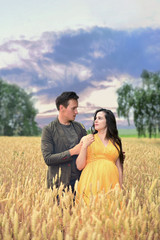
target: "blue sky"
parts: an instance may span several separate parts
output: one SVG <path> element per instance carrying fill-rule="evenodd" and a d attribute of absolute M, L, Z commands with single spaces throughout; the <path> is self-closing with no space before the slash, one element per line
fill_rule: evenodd
<path fill-rule="evenodd" d="M 136 86 L 140 86 L 141 82 L 140 76 L 143 70 L 156 71 L 160 70 L 160 0 L 155 0 L 151 1 L 147 0 L 105 0 L 101 1 L 93 0 L 80 1 L 76 0 L 31 0 L 26 1 L 22 0 L 6 0 L 1 3 L 0 16 L 0 77 L 10 83 L 15 83 L 29 92 L 33 92 L 34 96 L 35 106 L 39 111 L 36 119 L 40 126 L 44 126 L 57 116 L 54 101 L 57 95 L 64 91 L 75 90 L 79 96 L 79 113 L 76 120 L 83 122 L 87 128 L 92 124 L 93 114 L 97 108 L 102 107 L 109 108 L 115 112 L 119 128 L 127 125 L 125 120 L 119 119 L 116 113 L 117 103 L 117 99 L 116 90 L 126 81 Z"/>

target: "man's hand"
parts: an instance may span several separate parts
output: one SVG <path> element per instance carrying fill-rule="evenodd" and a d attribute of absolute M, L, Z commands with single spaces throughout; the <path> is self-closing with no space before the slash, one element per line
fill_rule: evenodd
<path fill-rule="evenodd" d="M 76 145 L 76 146 L 69 150 L 71 156 L 76 155 L 77 155 L 81 152 L 80 151 L 82 144 L 82 142 L 80 142 L 80 143 Z"/>

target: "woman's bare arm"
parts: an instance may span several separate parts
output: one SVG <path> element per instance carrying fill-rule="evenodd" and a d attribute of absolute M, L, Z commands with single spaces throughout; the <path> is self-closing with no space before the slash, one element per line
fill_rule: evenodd
<path fill-rule="evenodd" d="M 85 167 L 86 163 L 87 155 L 87 149 L 90 144 L 94 141 L 94 136 L 91 134 L 90 134 L 86 136 L 81 139 L 81 142 L 82 144 L 80 152 L 76 160 L 76 165 L 79 170 L 81 170 Z"/>

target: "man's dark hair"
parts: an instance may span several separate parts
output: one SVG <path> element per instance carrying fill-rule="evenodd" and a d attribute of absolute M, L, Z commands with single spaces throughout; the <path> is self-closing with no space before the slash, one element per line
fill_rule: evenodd
<path fill-rule="evenodd" d="M 56 106 L 59 111 L 59 106 L 62 105 L 63 105 L 66 109 L 69 104 L 68 101 L 72 99 L 77 100 L 78 100 L 79 96 L 74 92 L 64 92 L 59 96 L 57 97 L 55 103 L 56 101 Z"/>

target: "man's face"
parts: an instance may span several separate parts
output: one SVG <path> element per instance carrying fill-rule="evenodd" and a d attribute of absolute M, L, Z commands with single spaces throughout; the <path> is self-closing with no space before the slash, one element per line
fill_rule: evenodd
<path fill-rule="evenodd" d="M 75 119 L 76 115 L 78 114 L 78 109 L 77 111 L 78 105 L 78 101 L 74 99 L 72 99 L 68 101 L 68 105 L 66 109 L 65 107 L 61 105 L 61 112 L 63 116 L 64 119 L 69 122 L 70 121 L 76 120 Z"/>

